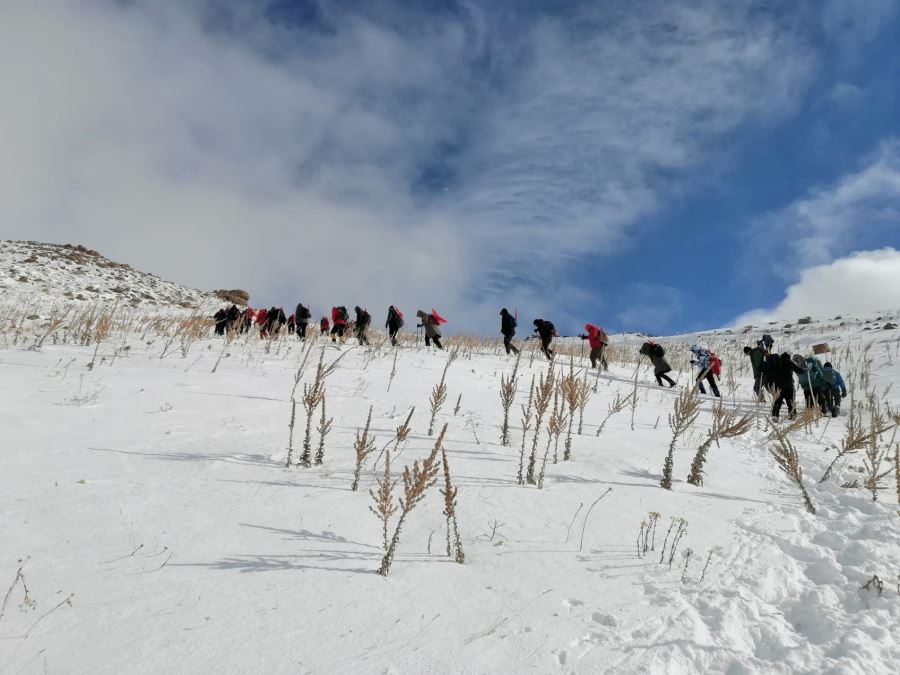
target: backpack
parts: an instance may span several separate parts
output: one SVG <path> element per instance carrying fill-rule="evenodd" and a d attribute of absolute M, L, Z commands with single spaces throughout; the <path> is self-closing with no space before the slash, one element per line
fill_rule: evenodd
<path fill-rule="evenodd" d="M 660 358 L 664 357 L 665 351 L 663 347 L 659 344 L 653 344 L 650 348 L 650 355 Z"/>
<path fill-rule="evenodd" d="M 829 368 L 823 368 L 823 376 L 826 383 L 832 387 L 835 383 L 836 379 L 834 370 Z"/>
<path fill-rule="evenodd" d="M 346 307 L 340 306 L 338 309 L 338 314 L 339 318 L 343 321 L 349 321 L 349 316 Z"/>
<path fill-rule="evenodd" d="M 774 382 L 778 378 L 780 363 L 780 356 L 777 354 L 770 354 L 765 357 L 764 365 L 763 366 L 766 377 L 770 382 Z"/>
<path fill-rule="evenodd" d="M 507 315 L 511 326 L 513 329 L 517 328 L 517 321 L 515 317 L 511 315 Z"/>
<path fill-rule="evenodd" d="M 361 318 L 361 324 L 365 326 L 369 325 L 371 321 L 371 317 L 367 310 L 363 310 L 363 311 L 360 318 Z"/>
<path fill-rule="evenodd" d="M 722 363 L 718 356 L 714 353 L 712 351 L 708 351 L 710 359 L 710 372 L 714 375 L 718 377 L 721 373 L 721 367 Z"/>
<path fill-rule="evenodd" d="M 556 329 L 553 323 L 549 321 L 546 321 L 545 324 L 546 324 L 546 328 L 551 335 L 555 335 L 556 333 Z"/>
<path fill-rule="evenodd" d="M 298 307 L 298 311 L 295 318 L 302 320 L 307 320 L 311 318 L 310 310 L 301 304 Z"/>

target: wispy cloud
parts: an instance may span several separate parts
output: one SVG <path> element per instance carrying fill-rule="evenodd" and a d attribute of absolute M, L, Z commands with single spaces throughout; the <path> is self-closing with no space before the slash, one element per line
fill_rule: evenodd
<path fill-rule="evenodd" d="M 660 208 L 672 191 L 691 189 L 691 173 L 721 154 L 736 129 L 789 115 L 815 67 L 815 52 L 784 17 L 735 2 L 584 3 L 565 12 L 530 14 L 464 6 L 449 15 L 404 14 L 391 2 L 368 14 L 337 5 L 324 26 L 277 22 L 256 3 L 64 2 L 9 1 L 0 6 L 0 75 L 5 83 L 3 123 L 0 127 L 0 200 L 4 205 L 3 236 L 80 241 L 145 269 L 201 287 L 247 285 L 262 302 L 306 301 L 442 306 L 471 325 L 494 318 L 494 305 L 530 302 L 538 312 L 585 299 L 561 280 L 582 254 L 615 253 L 628 244 L 641 218 Z"/>
<path fill-rule="evenodd" d="M 757 273 L 762 269 L 775 271 L 784 279 L 796 279 L 805 268 L 828 263 L 855 250 L 870 248 L 884 242 L 887 235 L 896 234 L 900 215 L 900 141 L 892 138 L 884 141 L 859 170 L 849 173 L 831 185 L 815 187 L 806 195 L 784 208 L 755 220 L 748 229 L 749 255 L 748 265 Z"/>

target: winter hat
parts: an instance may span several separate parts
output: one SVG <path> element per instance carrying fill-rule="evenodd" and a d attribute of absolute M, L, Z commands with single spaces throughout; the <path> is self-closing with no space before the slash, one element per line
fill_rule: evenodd
<path fill-rule="evenodd" d="M 588 323 L 587 322 L 584 326 L 585 331 L 590 332 L 592 328 L 594 328 L 592 324 Z"/>
<path fill-rule="evenodd" d="M 805 364 L 805 359 L 799 354 L 794 354 L 791 358 L 792 361 L 798 366 L 803 367 Z"/>
<path fill-rule="evenodd" d="M 746 355 L 749 355 L 752 351 L 752 350 L 749 346 L 745 346 L 743 349 L 743 353 Z"/>
<path fill-rule="evenodd" d="M 501 309 L 500 314 L 500 315 L 504 315 L 508 314 L 508 311 L 505 307 Z"/>
<path fill-rule="evenodd" d="M 695 344 L 691 346 L 690 351 L 694 353 L 699 354 L 702 350 L 700 346 Z"/>
<path fill-rule="evenodd" d="M 833 368 L 831 362 L 826 362 L 823 367 L 826 368 Z"/>
<path fill-rule="evenodd" d="M 533 322 L 534 325 L 537 326 L 541 320 L 539 319 L 535 319 Z"/>

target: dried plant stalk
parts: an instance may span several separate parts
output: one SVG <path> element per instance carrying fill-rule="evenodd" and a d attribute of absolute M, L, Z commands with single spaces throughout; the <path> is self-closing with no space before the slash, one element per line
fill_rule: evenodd
<path fill-rule="evenodd" d="M 390 450 L 386 449 L 385 458 L 382 476 L 376 480 L 378 490 L 370 490 L 375 506 L 370 506 L 370 511 L 378 517 L 382 524 L 383 536 L 383 547 L 386 553 L 389 545 L 388 531 L 390 519 L 397 509 L 393 502 L 393 492 L 396 482 L 391 476 L 391 463 Z"/>
<path fill-rule="evenodd" d="M 522 352 L 518 352 L 512 374 L 507 378 L 505 374 L 501 374 L 500 395 L 503 412 L 503 421 L 501 427 L 500 441 L 502 446 L 509 446 L 510 442 L 509 433 L 510 429 L 509 422 L 509 414 L 513 404 L 517 392 L 518 380 L 518 370 Z"/>
<path fill-rule="evenodd" d="M 618 391 L 614 400 L 609 404 L 607 414 L 599 426 L 596 435 L 600 436 L 607 423 L 612 416 L 622 411 L 629 406 L 632 398 L 636 394 L 633 392 L 629 393 L 626 397 L 622 398 L 621 394 Z"/>
<path fill-rule="evenodd" d="M 315 460 L 315 465 L 322 465 L 324 458 L 325 444 L 326 438 L 332 427 L 333 418 L 327 418 L 326 411 L 326 401 L 325 390 L 323 389 L 322 393 L 320 411 L 320 421 L 317 430 L 319 434 L 319 445 L 316 453 Z"/>
<path fill-rule="evenodd" d="M 563 456 L 563 460 L 567 461 L 571 459 L 572 434 L 575 412 L 578 408 L 582 397 L 580 383 L 574 372 L 574 357 L 570 361 L 570 367 L 569 371 L 560 383 L 564 401 L 569 407 L 568 417 L 567 434 Z"/>
<path fill-rule="evenodd" d="M 721 439 L 738 437 L 748 432 L 753 425 L 754 419 L 753 413 L 748 413 L 740 417 L 736 411 L 726 409 L 721 401 L 713 409 L 713 423 L 707 438 L 699 448 L 693 460 L 687 482 L 697 486 L 703 486 L 703 467 L 705 463 L 707 454 L 713 443 L 718 444 Z"/>
<path fill-rule="evenodd" d="M 456 508 L 458 488 L 453 487 L 451 479 L 450 469 L 445 450 L 441 449 L 445 487 L 440 491 L 444 498 L 444 514 L 447 520 L 447 555 L 454 558 L 456 562 L 462 564 L 466 561 L 459 534 L 456 513 Z"/>
<path fill-rule="evenodd" d="M 428 435 L 432 437 L 436 416 L 446 400 L 448 389 L 445 381 L 448 368 L 455 358 L 455 352 L 453 352 L 443 370 L 441 380 L 433 389 L 429 401 L 431 409 L 431 417 L 428 429 Z"/>
<path fill-rule="evenodd" d="M 520 452 L 520 458 L 517 476 L 517 481 L 520 485 L 524 484 L 524 479 L 523 475 L 524 467 L 524 457 L 528 432 L 530 428 L 533 411 L 533 406 L 535 390 L 535 380 L 534 375 L 532 377 L 527 404 L 522 407 L 522 438 Z"/>
<path fill-rule="evenodd" d="M 776 434 L 776 445 L 770 448 L 770 453 L 787 476 L 791 482 L 795 483 L 800 490 L 804 504 L 808 512 L 812 514 L 816 514 L 816 509 L 813 505 L 804 485 L 802 475 L 802 468 L 800 464 L 798 455 L 789 438 L 783 434 Z"/>
<path fill-rule="evenodd" d="M 378 571 L 383 577 L 388 575 L 397 547 L 404 522 L 409 514 L 424 497 L 429 487 L 434 484 L 439 468 L 436 463 L 437 455 L 441 451 L 448 424 L 444 424 L 433 449 L 420 465 L 417 459 L 411 467 L 405 467 L 402 476 L 404 487 L 404 497 L 400 499 L 400 516 L 393 534 Z"/>
<path fill-rule="evenodd" d="M 535 469 L 538 445 L 542 421 L 550 404 L 555 385 L 555 376 L 551 365 L 548 369 L 546 376 L 541 373 L 535 392 L 535 398 L 534 403 L 536 420 L 531 452 L 526 475 L 526 481 L 532 484 L 536 484 L 535 473 Z"/>
<path fill-rule="evenodd" d="M 357 491 L 362 469 L 367 457 L 376 449 L 374 439 L 369 436 L 372 413 L 372 406 L 370 406 L 365 426 L 362 432 L 357 431 L 354 446 L 356 457 L 356 461 L 353 482 L 351 486 L 351 491 Z"/>
<path fill-rule="evenodd" d="M 672 431 L 672 435 L 664 465 L 663 476 L 660 484 L 662 488 L 671 490 L 673 471 L 673 460 L 674 450 L 678 440 L 696 421 L 699 414 L 700 401 L 695 388 L 691 387 L 683 390 L 675 400 L 673 413 L 669 415 L 668 421 Z"/>

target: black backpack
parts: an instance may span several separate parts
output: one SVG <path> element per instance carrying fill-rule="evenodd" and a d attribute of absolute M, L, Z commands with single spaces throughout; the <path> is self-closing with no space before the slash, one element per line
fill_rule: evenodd
<path fill-rule="evenodd" d="M 780 357 L 777 353 L 767 355 L 764 364 L 764 371 L 768 380 L 773 381 L 777 378 L 780 364 Z"/>
<path fill-rule="evenodd" d="M 296 318 L 298 320 L 307 320 L 311 318 L 311 314 L 308 308 L 300 304 L 298 307 Z"/>
<path fill-rule="evenodd" d="M 338 309 L 338 314 L 339 318 L 343 321 L 349 321 L 349 315 L 347 310 L 345 306 L 340 306 Z"/>
<path fill-rule="evenodd" d="M 659 344 L 654 344 L 651 348 L 650 352 L 652 356 L 656 357 L 661 358 L 665 355 L 665 351 L 663 347 Z"/>

